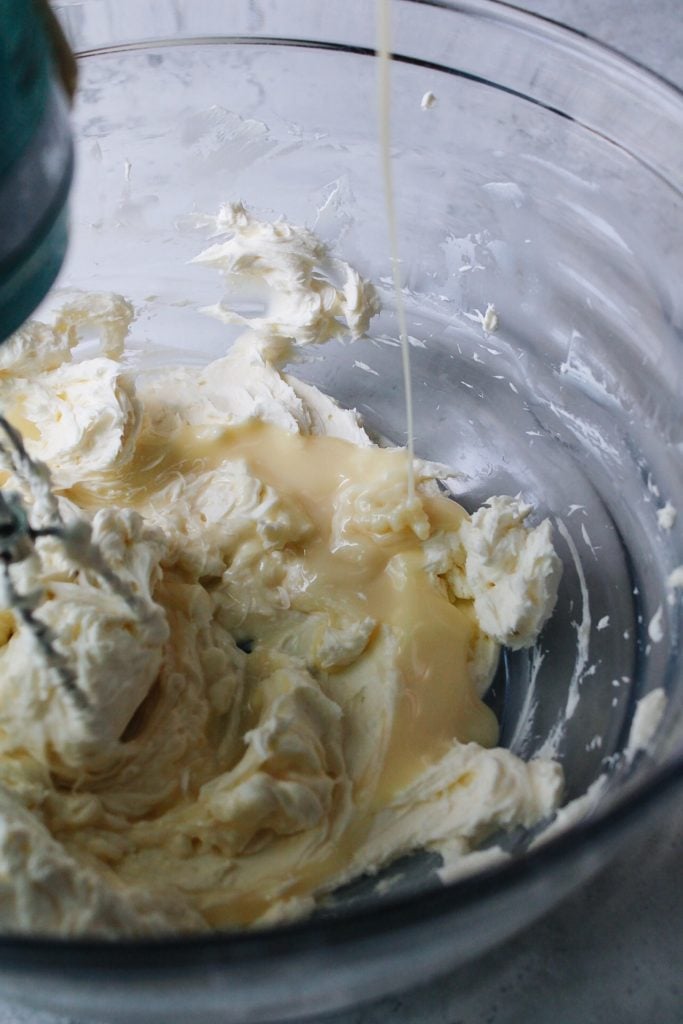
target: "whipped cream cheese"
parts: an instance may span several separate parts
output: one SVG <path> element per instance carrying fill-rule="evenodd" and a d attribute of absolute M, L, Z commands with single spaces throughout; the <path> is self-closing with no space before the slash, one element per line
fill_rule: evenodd
<path fill-rule="evenodd" d="M 372 445 L 356 413 L 283 371 L 294 346 L 363 335 L 379 306 L 374 288 L 304 228 L 255 220 L 239 203 L 224 207 L 214 224 L 219 239 L 197 261 L 260 284 L 269 300 L 264 315 L 246 320 L 222 303 L 211 312 L 249 328 L 226 356 L 206 367 L 179 366 L 135 378 L 121 358 L 133 310 L 117 295 L 72 295 L 53 325 L 30 323 L 0 350 L 0 408 L 23 433 L 30 456 L 47 463 L 63 522 L 88 521 L 90 538 L 121 585 L 115 590 L 55 537 L 39 538 L 34 555 L 12 568 L 18 588 L 41 595 L 36 611 L 75 670 L 88 707 L 80 709 L 37 655 L 29 632 L 8 608 L 0 614 L 0 925 L 4 931 L 121 936 L 260 924 L 300 916 L 341 883 L 419 848 L 441 850 L 453 866 L 496 830 L 533 825 L 551 813 L 561 800 L 562 770 L 552 759 L 525 761 L 498 747 L 496 718 L 483 701 L 503 644 L 516 648 L 531 645 L 554 606 L 559 570 L 548 521 L 529 527 L 530 507 L 520 498 L 495 497 L 472 516 L 442 493 L 437 481 L 449 471 L 415 458 L 413 491 L 407 489 L 408 452 Z M 79 363 L 71 353 L 86 328 L 100 337 L 100 353 Z M 3 463 L 3 487 L 21 491 L 33 516 L 40 512 L 25 484 Z"/>

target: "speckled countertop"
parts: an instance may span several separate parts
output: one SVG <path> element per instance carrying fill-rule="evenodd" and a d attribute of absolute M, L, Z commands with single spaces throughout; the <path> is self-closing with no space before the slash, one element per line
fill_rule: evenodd
<path fill-rule="evenodd" d="M 536 924 L 486 956 L 429 986 L 355 1010 L 318 1019 L 321 1024 L 460 1024 L 658 1024 L 683 1024 L 683 821 L 671 805 L 641 828 L 640 833 L 600 875 Z M 516 5 L 553 18 L 611 45 L 683 88 L 683 0 L 527 0 Z M 90 1024 L 16 1008 L 0 1002 L 0 1024 Z"/>

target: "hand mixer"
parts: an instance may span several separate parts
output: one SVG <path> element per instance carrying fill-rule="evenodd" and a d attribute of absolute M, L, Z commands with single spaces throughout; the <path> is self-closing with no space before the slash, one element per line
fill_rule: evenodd
<path fill-rule="evenodd" d="M 61 267 L 67 245 L 67 200 L 73 172 L 73 148 L 70 130 L 68 106 L 76 85 L 76 63 L 47 0 L 2 0 L 0 7 L 0 345 L 7 340 L 42 301 Z M 35 613 L 43 597 L 40 590 L 21 594 L 13 578 L 12 567 L 29 557 L 40 557 L 35 544 L 41 537 L 58 537 L 68 558 L 79 570 L 97 574 L 141 619 L 147 612 L 131 588 L 111 570 L 92 538 L 90 525 L 81 519 L 65 524 L 52 489 L 48 467 L 28 455 L 20 432 L 0 414 L 0 466 L 31 498 L 30 511 L 20 493 L 0 490 L 0 601 L 29 629 L 49 669 L 55 673 L 75 704 L 83 711 L 88 707 L 87 697 L 78 684 L 77 673 L 57 647 L 54 633 Z"/>

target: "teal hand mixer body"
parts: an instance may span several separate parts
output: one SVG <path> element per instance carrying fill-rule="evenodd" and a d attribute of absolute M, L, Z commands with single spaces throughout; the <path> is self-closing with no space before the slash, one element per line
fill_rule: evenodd
<path fill-rule="evenodd" d="M 0 346 L 12 336 L 46 296 L 62 265 L 67 245 L 67 201 L 73 173 L 73 148 L 69 124 L 69 100 L 75 88 L 75 62 L 46 0 L 2 0 L 0 7 Z M 43 597 L 39 589 L 23 594 L 13 578 L 13 567 L 30 557 L 40 559 L 40 537 L 59 537 L 75 572 L 92 573 L 127 603 L 133 613 L 140 613 L 135 596 L 108 566 L 92 540 L 89 524 L 80 519 L 65 524 L 52 489 L 48 467 L 30 457 L 16 428 L 0 414 L 0 469 L 12 484 L 0 490 L 0 604 L 11 609 L 16 621 L 32 632 L 36 650 L 84 714 L 89 706 L 76 675 L 38 612 Z"/>
<path fill-rule="evenodd" d="M 68 114 L 68 98 L 75 85 L 75 65 L 48 5 L 36 0 L 2 0 L 0 7 L 0 343 L 7 339 L 36 308 L 54 281 L 64 258 L 67 240 L 67 200 L 73 172 L 73 153 Z"/>

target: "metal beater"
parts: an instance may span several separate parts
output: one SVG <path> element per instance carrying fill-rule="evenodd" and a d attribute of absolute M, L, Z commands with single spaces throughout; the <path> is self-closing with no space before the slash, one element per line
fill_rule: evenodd
<path fill-rule="evenodd" d="M 63 262 L 67 241 L 67 200 L 73 172 L 73 149 L 67 109 L 76 85 L 76 63 L 47 0 L 2 0 L 0 7 L 0 344 L 8 338 L 38 306 L 51 286 Z M 109 566 L 92 538 L 91 525 L 83 520 L 65 524 L 53 491 L 48 466 L 29 457 L 19 431 L 0 414 L 0 467 L 14 476 L 31 497 L 30 509 L 18 492 L 0 489 L 0 601 L 31 631 L 38 651 L 77 707 L 85 712 L 89 700 L 78 684 L 77 673 L 57 647 L 54 632 L 35 615 L 43 596 L 40 590 L 22 594 L 15 583 L 11 568 L 31 556 L 40 557 L 35 545 L 42 537 L 58 537 L 68 558 L 81 570 L 97 574 L 113 592 L 122 598 L 139 619 L 150 612 L 131 589 Z"/>

